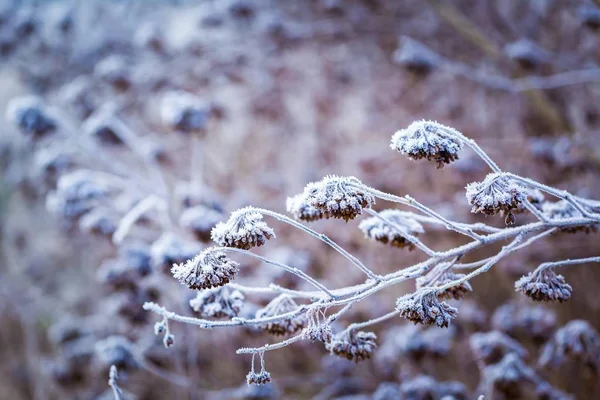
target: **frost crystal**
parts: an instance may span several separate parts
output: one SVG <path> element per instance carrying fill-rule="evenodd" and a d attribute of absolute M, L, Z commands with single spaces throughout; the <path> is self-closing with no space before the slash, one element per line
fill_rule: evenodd
<path fill-rule="evenodd" d="M 56 119 L 46 107 L 40 98 L 33 96 L 27 96 L 13 99 L 8 103 L 6 114 L 7 119 L 15 125 L 23 133 L 37 139 L 55 131 L 58 125 Z"/>
<path fill-rule="evenodd" d="M 347 221 L 355 218 L 362 213 L 362 208 L 371 207 L 375 202 L 375 198 L 366 190 L 361 182 L 356 177 L 348 177 L 328 176 L 317 182 L 311 182 L 305 188 L 301 199 L 298 198 L 294 201 L 301 201 L 321 211 L 326 218 L 330 217 L 343 219 Z"/>
<path fill-rule="evenodd" d="M 515 289 L 536 301 L 556 301 L 563 302 L 569 299 L 572 292 L 572 288 L 565 280 L 563 276 L 558 274 L 551 268 L 539 268 L 520 278 L 515 284 Z"/>
<path fill-rule="evenodd" d="M 307 222 L 311 222 L 317 220 L 325 218 L 329 218 L 325 211 L 316 208 L 306 203 L 306 199 L 304 197 L 302 193 L 292 197 L 288 197 L 286 201 L 286 208 L 289 213 L 292 214 L 295 219 L 302 220 Z"/>
<path fill-rule="evenodd" d="M 335 336 L 331 342 L 327 347 L 332 354 L 358 363 L 370 358 L 377 346 L 375 341 L 377 337 L 375 333 L 359 331 L 360 332 L 350 331 L 339 335 Z"/>
<path fill-rule="evenodd" d="M 506 354 L 516 354 L 518 357 L 523 358 L 527 356 L 527 352 L 521 344 L 515 340 L 499 331 L 492 331 L 485 333 L 474 333 L 469 340 L 469 344 L 477 360 L 482 362 L 486 365 L 494 364 L 500 361 Z"/>
<path fill-rule="evenodd" d="M 261 246 L 265 244 L 267 240 L 275 237 L 274 231 L 263 220 L 263 215 L 253 210 L 253 207 L 246 207 L 233 212 L 227 221 L 218 223 L 212 230 L 211 235 L 212 239 L 221 246 L 233 247 L 247 250 L 256 246 Z"/>
<path fill-rule="evenodd" d="M 271 317 L 292 312 L 297 310 L 298 306 L 292 298 L 286 295 L 281 295 L 271 301 L 268 305 L 261 309 L 257 310 L 255 318 Z M 268 322 L 260 325 L 260 328 L 276 336 L 281 336 L 294 333 L 301 330 L 304 326 L 304 319 L 300 316 L 295 316 L 295 317 L 283 319 L 278 321 Z"/>
<path fill-rule="evenodd" d="M 219 318 L 228 317 L 237 317 L 244 303 L 244 296 L 240 291 L 231 289 L 227 287 L 220 287 L 218 288 L 208 289 L 197 293 L 196 297 L 189 302 L 192 309 L 200 314 L 202 318 L 211 317 Z"/>
<path fill-rule="evenodd" d="M 430 161 L 435 161 L 437 168 L 442 168 L 444 164 L 448 164 L 458 159 L 458 154 L 462 149 L 463 145 L 458 138 L 462 135 L 452 128 L 443 125 L 433 121 L 422 120 L 411 123 L 407 128 L 397 131 L 392 137 L 390 146 L 392 150 L 396 150 L 413 160 L 426 159 Z"/>
<path fill-rule="evenodd" d="M 228 258 L 224 252 L 217 251 L 213 248 L 208 248 L 194 258 L 184 263 L 174 265 L 171 271 L 174 277 L 179 280 L 181 284 L 188 286 L 191 289 L 205 289 L 222 286 L 230 282 L 239 271 L 238 267 L 238 263 Z"/>
<path fill-rule="evenodd" d="M 387 223 L 376 217 L 371 217 L 362 221 L 359 225 L 359 229 L 362 230 L 366 238 L 386 244 L 401 248 L 407 247 L 410 251 L 415 248 L 414 244 L 405 238 L 406 233 L 416 236 L 424 232 L 422 225 L 411 216 L 411 213 L 392 209 L 387 209 L 378 213 L 384 219 L 391 222 L 394 226 Z M 398 231 L 397 227 L 403 228 L 403 231 Z"/>
<path fill-rule="evenodd" d="M 434 324 L 440 327 L 448 327 L 450 321 L 458 316 L 458 310 L 445 302 L 440 302 L 437 297 L 434 291 L 428 291 L 424 293 L 415 293 L 408 297 L 402 297 L 397 300 L 396 305 L 397 310 L 401 316 L 415 323 L 420 323 L 425 325 Z"/>
<path fill-rule="evenodd" d="M 555 332 L 553 338 L 543 347 L 539 361 L 540 366 L 551 366 L 555 367 L 564 363 L 569 359 L 573 359 L 581 361 L 595 373 L 600 372 L 600 336 L 596 330 L 586 321 L 582 320 L 573 320 Z"/>
<path fill-rule="evenodd" d="M 518 205 L 524 201 L 527 196 L 526 189 L 512 181 L 505 175 L 501 173 L 491 173 L 481 182 L 474 182 L 467 185 L 466 190 L 466 195 L 469 205 L 472 205 L 472 213 L 482 213 L 488 215 L 494 215 L 501 211 L 507 214 L 513 210 L 517 209 Z"/>

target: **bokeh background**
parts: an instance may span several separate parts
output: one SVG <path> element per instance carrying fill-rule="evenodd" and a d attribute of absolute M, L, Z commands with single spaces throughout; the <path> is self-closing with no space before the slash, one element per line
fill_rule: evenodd
<path fill-rule="evenodd" d="M 158 211 L 147 211 L 120 248 L 109 237 L 128 208 L 150 195 L 165 197 L 174 223 L 188 206 L 200 204 L 220 214 L 204 223 L 211 225 L 239 207 L 251 204 L 285 213 L 285 198 L 301 191 L 305 184 L 329 174 L 352 175 L 381 190 L 410 196 L 454 219 L 475 222 L 484 218 L 471 215 L 463 193 L 466 184 L 484 178 L 487 166 L 466 150 L 458 162 L 439 171 L 432 163 L 410 161 L 389 149 L 390 135 L 417 119 L 435 119 L 475 139 L 502 168 L 586 196 L 600 199 L 600 9 L 594 3 L 574 0 L 406 1 L 377 0 L 47 1 L 0 0 L 0 241 L 0 399 L 107 399 L 108 366 L 98 354 L 96 343 L 115 334 L 128 339 L 150 368 L 189 378 L 186 388 L 139 367 L 122 368 L 120 385 L 137 399 L 270 398 L 331 398 L 354 395 L 370 396 L 383 381 L 402 382 L 422 372 L 440 381 L 462 381 L 474 397 L 481 374 L 467 344 L 469 330 L 459 323 L 447 338 L 452 348 L 436 360 L 369 360 L 357 365 L 330 357 L 321 344 L 302 343 L 268 354 L 267 365 L 276 383 L 261 392 L 244 387 L 250 357 L 235 355 L 237 347 L 263 344 L 275 339 L 242 329 L 205 331 L 172 323 L 177 345 L 167 350 L 151 331 L 156 318 L 140 309 L 144 301 L 156 300 L 186 315 L 194 314 L 187 303 L 194 295 L 157 266 L 152 248 L 165 229 Z M 473 331 L 499 329 L 491 323 L 495 310 L 508 303 L 524 309 L 534 304 L 514 293 L 513 281 L 543 261 L 598 255 L 598 234 L 555 235 L 507 258 L 473 282 L 474 291 L 458 308 Z M 333 287 L 360 283 L 364 278 L 337 254 L 315 240 L 274 221 L 278 237 L 259 252 L 303 268 Z M 101 205 L 97 218 L 68 217 L 51 202 L 58 176 L 77 170 L 100 172 L 120 193 Z M 331 236 L 376 271 L 385 274 L 423 259 L 419 252 L 393 249 L 365 240 L 355 221 L 318 221 L 311 226 Z M 563 272 L 575 291 L 568 303 L 542 306 L 551 320 L 542 337 L 572 319 L 584 319 L 600 329 L 597 266 L 570 267 Z M 59 128 L 41 137 L 24 134 L 4 113 L 14 99 L 33 95 L 56 116 Z M 598 399 L 600 388 L 593 375 L 575 362 L 567 371 L 538 371 L 558 388 L 581 399 Z M 168 123 L 169 107 L 164 98 L 188 92 L 204 107 L 194 132 Z M 338 326 L 380 315 L 392 309 L 396 297 L 415 288 L 411 284 L 392 288 L 360 303 Z M 123 247 L 130 246 L 151 257 L 151 273 L 114 278 L 110 263 L 124 263 Z M 241 282 L 249 284 L 299 284 L 245 258 Z M 465 239 L 439 229 L 423 235 L 424 242 L 437 249 L 451 248 Z M 173 227 L 192 253 L 208 245 L 183 227 Z M 97 127 L 115 123 L 127 140 L 123 144 Z M 382 340 L 386 333 L 406 324 L 399 319 L 374 328 Z M 540 89 L 540 78 L 564 73 L 559 84 Z M 534 367 L 541 343 L 524 341 L 530 352 L 529 360 Z M 484 222 L 502 227 L 502 218 L 487 218 Z M 255 297 L 253 303 L 264 306 L 266 298 Z M 518 216 L 518 224 L 530 218 Z"/>

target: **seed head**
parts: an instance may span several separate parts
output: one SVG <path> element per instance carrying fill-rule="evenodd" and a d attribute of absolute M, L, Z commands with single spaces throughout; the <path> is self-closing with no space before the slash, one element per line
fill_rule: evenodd
<path fill-rule="evenodd" d="M 286 201 L 286 208 L 289 213 L 292 214 L 295 219 L 310 222 L 321 219 L 328 218 L 330 217 L 325 211 L 312 206 L 307 203 L 303 193 L 290 197 L 288 197 Z"/>
<path fill-rule="evenodd" d="M 7 106 L 6 117 L 11 122 L 24 134 L 30 136 L 34 139 L 38 139 L 56 130 L 58 126 L 57 120 L 52 111 L 48 109 L 40 98 L 33 96 L 27 96 L 12 99 Z"/>
<path fill-rule="evenodd" d="M 453 338 L 455 334 L 455 329 L 443 330 L 435 327 L 425 328 L 414 325 L 407 324 L 398 328 L 393 335 L 386 335 L 382 350 L 385 350 L 396 358 L 401 357 L 407 358 L 414 362 L 420 362 L 426 359 L 439 359 L 446 356 L 450 351 Z"/>
<path fill-rule="evenodd" d="M 453 273 L 451 270 L 447 270 L 447 265 L 443 265 L 439 268 L 436 268 L 425 275 L 416 279 L 417 288 L 432 287 L 430 288 L 440 287 L 448 283 L 453 282 L 464 277 L 466 275 Z M 472 291 L 472 287 L 469 282 L 465 281 L 457 285 L 449 287 L 443 291 L 438 291 L 437 294 L 438 299 L 443 300 L 447 300 L 451 299 L 460 300 L 468 293 Z"/>
<path fill-rule="evenodd" d="M 267 384 L 271 382 L 271 376 L 269 372 L 265 370 L 261 370 L 263 371 L 257 372 L 251 371 L 247 374 L 246 379 L 248 385 L 263 385 Z"/>
<path fill-rule="evenodd" d="M 212 239 L 221 246 L 232 247 L 248 250 L 253 247 L 264 245 L 268 239 L 275 238 L 275 232 L 263 221 L 263 215 L 256 211 L 251 207 L 246 207 L 233 212 L 227 221 L 218 223 L 212 230 L 211 235 Z"/>
<path fill-rule="evenodd" d="M 301 330 L 305 324 L 305 319 L 299 315 L 294 317 L 284 319 L 277 321 L 265 323 L 259 326 L 263 330 L 275 336 L 282 336 L 288 334 L 292 334 Z M 295 311 L 297 310 L 298 306 L 292 298 L 286 295 L 281 295 L 274 299 L 263 308 L 257 310 L 255 318 L 271 317 Z"/>
<path fill-rule="evenodd" d="M 564 200 L 561 200 L 557 202 L 546 202 L 542 204 L 542 213 L 550 220 L 560 220 L 572 218 L 578 218 L 582 216 L 570 203 Z M 597 224 L 593 225 L 589 225 L 566 227 L 560 228 L 561 232 L 572 233 L 583 232 L 588 233 L 592 233 L 598 230 Z"/>
<path fill-rule="evenodd" d="M 430 161 L 435 161 L 437 168 L 442 168 L 445 164 L 449 164 L 458 159 L 458 153 L 462 150 L 463 145 L 458 138 L 462 135 L 452 128 L 445 126 L 434 121 L 421 120 L 411 123 L 407 128 L 397 131 L 392 137 L 390 146 L 392 150 L 396 150 L 413 160 L 426 159 Z"/>
<path fill-rule="evenodd" d="M 396 308 L 401 316 L 415 323 L 420 323 L 425 325 L 434 324 L 440 327 L 448 327 L 451 320 L 455 318 L 458 314 L 458 310 L 445 302 L 440 302 L 437 297 L 434 291 L 424 291 L 422 290 L 407 297 L 400 297 L 396 303 Z"/>
<path fill-rule="evenodd" d="M 492 394 L 493 398 L 529 398 L 523 396 L 526 389 L 527 385 L 535 385 L 539 380 L 534 370 L 527 366 L 523 360 L 516 353 L 509 353 L 502 358 L 498 363 L 486 366 L 482 372 L 482 381 Z"/>
<path fill-rule="evenodd" d="M 201 251 L 201 247 L 197 243 L 186 240 L 169 232 L 165 232 L 153 243 L 150 249 L 152 264 L 155 269 L 168 273 L 174 264 L 178 264 L 183 263 L 193 258 Z"/>
<path fill-rule="evenodd" d="M 392 209 L 386 209 L 379 213 L 382 218 L 394 224 L 393 226 L 376 217 L 371 217 L 364 220 L 359 224 L 359 229 L 362 230 L 366 238 L 396 247 L 402 248 L 407 247 L 410 251 L 416 247 L 413 243 L 406 239 L 405 234 L 406 233 L 416 236 L 424 232 L 422 225 L 411 216 L 411 213 Z M 403 231 L 398 231 L 397 227 L 403 228 Z"/>
<path fill-rule="evenodd" d="M 371 207 L 375 202 L 375 198 L 366 190 L 361 182 L 356 177 L 340 177 L 331 175 L 324 178 L 318 182 L 311 182 L 304 189 L 302 201 L 307 204 L 321 211 L 326 218 L 330 217 L 343 219 L 347 221 L 355 218 L 362 213 L 362 208 Z"/>
<path fill-rule="evenodd" d="M 469 339 L 469 344 L 477 360 L 482 362 L 486 365 L 494 364 L 500 361 L 506 354 L 516 354 L 519 358 L 524 358 L 527 356 L 527 352 L 521 344 L 503 333 L 498 331 L 492 331 L 485 333 L 474 333 Z"/>
<path fill-rule="evenodd" d="M 547 340 L 556 327 L 557 318 L 554 312 L 546 307 L 542 306 L 530 306 L 513 302 L 509 302 L 497 308 L 492 317 L 492 326 L 496 329 L 518 339 L 531 339 L 537 343 Z"/>
<path fill-rule="evenodd" d="M 229 317 L 237 317 L 244 304 L 244 296 L 240 291 L 231 289 L 227 287 L 220 287 L 218 288 L 208 289 L 197 293 L 196 297 L 189 302 L 192 309 L 196 312 L 200 313 L 201 317 L 205 318 L 210 317 L 218 318 Z"/>
<path fill-rule="evenodd" d="M 358 363 L 370 358 L 377 346 L 376 341 L 377 337 L 375 333 L 371 332 L 357 331 L 351 330 L 335 336 L 331 342 L 326 346 L 330 353 L 349 360 Z"/>
<path fill-rule="evenodd" d="M 64 218 L 71 220 L 76 220 L 99 204 L 109 193 L 109 188 L 105 183 L 86 171 L 80 170 L 62 175 L 57 183 L 57 187 L 55 191 L 48 196 L 46 205 L 49 210 L 57 213 Z"/>
<path fill-rule="evenodd" d="M 133 345 L 128 339 L 122 336 L 110 336 L 97 342 L 95 346 L 96 354 L 101 361 L 108 366 L 113 365 L 117 366 L 120 369 L 124 369 L 130 367 L 137 367 L 138 365 L 133 353 Z"/>
<path fill-rule="evenodd" d="M 468 184 L 466 188 L 466 195 L 469 205 L 472 205 L 472 213 L 482 213 L 488 215 L 494 215 L 499 212 L 503 212 L 507 214 L 516 209 L 524 201 L 527 196 L 526 189 L 513 182 L 504 173 L 491 173 L 481 182 L 476 182 Z"/>
<path fill-rule="evenodd" d="M 217 251 L 213 248 L 208 248 L 192 259 L 184 263 L 174 265 L 171 270 L 174 277 L 179 280 L 181 284 L 185 285 L 189 288 L 194 290 L 207 289 L 222 286 L 230 282 L 239 271 L 238 267 L 238 263 L 228 258 L 224 252 Z"/>
<path fill-rule="evenodd" d="M 586 321 L 582 320 L 574 320 L 557 330 L 552 338 L 542 349 L 539 361 L 539 365 L 544 367 L 547 366 L 555 367 L 564 363 L 569 359 L 573 359 L 581 361 L 597 375 L 600 371 L 600 336 L 596 330 Z"/>
<path fill-rule="evenodd" d="M 515 283 L 515 289 L 529 297 L 535 301 L 556 301 L 563 302 L 569 299 L 572 292 L 572 288 L 565 280 L 563 276 L 558 274 L 551 268 L 537 268 L 537 269 L 522 277 Z"/>

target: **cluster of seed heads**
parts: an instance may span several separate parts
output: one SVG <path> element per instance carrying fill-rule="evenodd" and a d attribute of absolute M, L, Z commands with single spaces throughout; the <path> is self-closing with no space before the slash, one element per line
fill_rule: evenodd
<path fill-rule="evenodd" d="M 359 228 L 364 234 L 366 238 L 396 247 L 401 248 L 407 248 L 412 251 L 416 246 L 406 238 L 406 233 L 416 237 L 424 232 L 423 226 L 411 216 L 411 213 L 392 209 L 387 209 L 378 213 L 381 218 L 373 217 L 365 219 L 359 224 Z M 400 231 L 398 227 L 404 229 Z"/>
<path fill-rule="evenodd" d="M 526 189 L 512 181 L 507 175 L 500 173 L 491 173 L 481 182 L 476 182 L 468 184 L 466 190 L 466 195 L 469 205 L 472 205 L 472 213 L 482 213 L 488 215 L 494 215 L 500 212 L 508 215 L 520 205 L 527 197 Z"/>
<path fill-rule="evenodd" d="M 426 325 L 434 324 L 440 327 L 448 327 L 451 320 L 456 318 L 458 314 L 458 310 L 445 302 L 439 301 L 435 291 L 419 291 L 409 296 L 399 298 L 396 304 L 396 309 L 401 317 L 403 317 L 417 324 L 418 323 Z"/>
<path fill-rule="evenodd" d="M 522 277 L 515 283 L 515 289 L 529 297 L 535 301 L 554 301 L 563 302 L 569 299 L 572 293 L 572 287 L 568 284 L 563 276 L 555 272 L 553 268 L 538 268 Z"/>
<path fill-rule="evenodd" d="M 199 313 L 203 318 L 210 317 L 219 318 L 228 317 L 230 318 L 238 316 L 244 304 L 244 296 L 240 291 L 231 289 L 227 287 L 219 287 L 217 288 L 209 289 L 198 292 L 195 298 L 190 300 L 189 304 L 194 311 Z"/>
<path fill-rule="evenodd" d="M 326 346 L 332 354 L 358 363 L 370 358 L 377 347 L 376 341 L 377 337 L 375 333 L 371 332 L 357 331 L 351 330 L 335 336 L 334 336 L 333 340 Z"/>
<path fill-rule="evenodd" d="M 294 316 L 277 321 L 262 323 L 259 327 L 263 330 L 275 336 L 282 336 L 295 333 L 303 329 L 305 325 L 305 318 L 301 316 Z M 256 311 L 256 318 L 271 317 L 292 312 L 297 311 L 298 306 L 294 300 L 290 297 L 285 295 L 281 295 L 272 300 L 268 305 Z"/>

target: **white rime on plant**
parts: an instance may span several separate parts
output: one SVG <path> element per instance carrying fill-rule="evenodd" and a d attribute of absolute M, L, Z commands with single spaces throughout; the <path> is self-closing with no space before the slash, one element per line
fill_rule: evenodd
<path fill-rule="evenodd" d="M 208 248 L 194 258 L 184 263 L 174 265 L 171 270 L 173 277 L 180 281 L 180 283 L 193 290 L 206 289 L 222 286 L 230 282 L 238 272 L 238 263 L 228 258 L 224 252 L 216 250 L 213 248 Z"/>
<path fill-rule="evenodd" d="M 237 248 L 248 250 L 250 248 L 264 245 L 267 241 L 275 237 L 274 231 L 263 220 L 263 216 L 258 212 L 254 211 L 252 207 L 246 207 L 232 213 L 229 219 L 225 222 L 220 222 L 212 229 L 211 236 L 213 240 L 221 246 Z"/>

